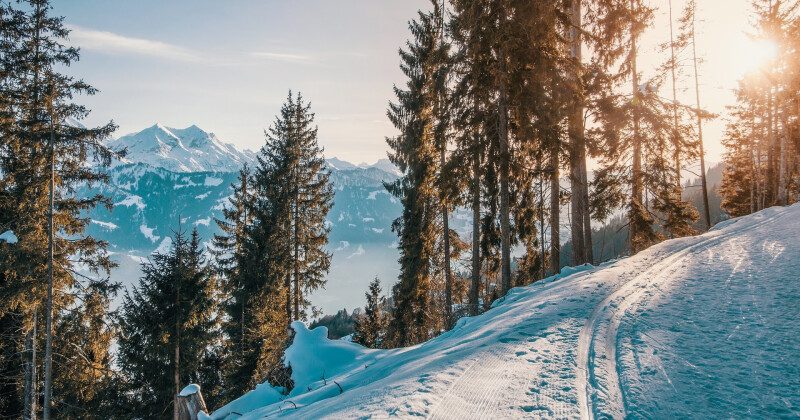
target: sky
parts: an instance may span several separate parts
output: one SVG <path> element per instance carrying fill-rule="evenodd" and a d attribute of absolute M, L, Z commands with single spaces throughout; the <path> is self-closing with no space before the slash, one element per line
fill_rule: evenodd
<path fill-rule="evenodd" d="M 299 92 L 310 102 L 319 128 L 319 139 L 327 157 L 336 157 L 356 163 L 372 163 L 387 156 L 385 138 L 396 133 L 386 116 L 387 103 L 393 99 L 392 85 L 404 83 L 397 52 L 409 37 L 408 24 L 418 9 L 428 10 L 429 0 L 259 0 L 212 1 L 208 0 L 85 0 L 54 2 L 54 13 L 65 17 L 65 22 L 72 31 L 69 42 L 81 48 L 81 59 L 68 70 L 100 90 L 99 94 L 78 100 L 93 110 L 86 123 L 94 126 L 112 120 L 119 125 L 118 136 L 142 130 L 158 122 L 170 127 L 183 128 L 195 124 L 242 148 L 257 150 L 264 144 L 264 132 L 274 120 L 289 91 Z M 699 0 L 698 51 L 706 59 L 701 68 L 701 102 L 710 112 L 723 113 L 725 105 L 734 103 L 732 90 L 759 50 L 747 37 L 750 7 L 748 0 Z M 656 44 L 669 40 L 668 0 L 651 0 L 657 8 L 655 24 L 642 41 L 640 67 L 646 76 L 663 58 L 655 54 Z M 719 161 L 723 149 L 719 142 L 725 123 L 721 118 L 705 127 L 708 161 Z M 694 89 L 682 91 L 680 99 L 694 104 Z M 685 0 L 674 0 L 676 17 Z M 671 86 L 665 86 L 661 96 L 671 95 Z"/>

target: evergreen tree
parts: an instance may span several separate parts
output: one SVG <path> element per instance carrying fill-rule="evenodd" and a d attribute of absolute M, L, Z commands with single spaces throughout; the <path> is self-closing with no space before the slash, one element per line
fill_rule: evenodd
<path fill-rule="evenodd" d="M 433 12 L 425 13 L 419 11 L 417 20 L 410 21 L 409 28 L 415 40 L 407 42 L 407 50 L 400 50 L 401 69 L 408 79 L 405 90 L 394 87 L 398 103 L 391 103 L 387 113 L 391 121 L 400 132 L 398 137 L 386 139 L 392 151 L 388 157 L 405 174 L 392 184 L 385 184 L 388 191 L 400 199 L 403 205 L 403 213 L 393 224 L 392 229 L 399 235 L 400 263 L 400 278 L 392 293 L 394 305 L 388 330 L 387 344 L 391 346 L 406 346 L 427 340 L 430 336 L 430 318 L 429 297 L 431 289 L 431 261 L 435 249 L 436 235 L 435 221 L 439 203 L 435 184 L 438 156 L 433 135 L 436 122 L 433 113 L 434 105 L 437 101 L 437 66 L 440 40 L 437 28 L 438 17 Z"/>
<path fill-rule="evenodd" d="M 278 275 L 278 262 L 271 247 L 280 240 L 275 224 L 276 216 L 271 202 L 265 200 L 269 191 L 269 185 L 261 186 L 260 192 L 254 175 L 246 165 L 240 172 L 237 184 L 232 185 L 234 193 L 229 206 L 223 211 L 224 219 L 216 221 L 223 233 L 215 236 L 214 246 L 224 299 L 222 305 L 225 315 L 222 320 L 222 329 L 225 335 L 222 369 L 225 383 L 224 398 L 230 400 L 243 394 L 265 381 L 275 384 L 275 378 L 270 376 L 280 361 L 286 336 L 287 315 L 280 305 L 285 296 L 283 278 Z"/>
<path fill-rule="evenodd" d="M 92 95 L 97 91 L 84 82 L 58 72 L 79 59 L 78 49 L 63 45 L 69 32 L 64 26 L 63 18 L 50 16 L 49 1 L 31 0 L 17 6 L 7 2 L 0 6 L 0 91 L 0 173 L 4 174 L 0 182 L 0 229 L 13 231 L 20 241 L 12 247 L 0 247 L 0 337 L 0 365 L 4 365 L 0 399 L 0 412 L 13 416 L 38 414 L 28 405 L 38 403 L 29 393 L 41 389 L 44 395 L 43 417 L 48 418 L 66 408 L 54 402 L 67 400 L 68 395 L 53 396 L 53 389 L 67 390 L 73 385 L 55 382 L 69 377 L 58 372 L 87 364 L 76 352 L 54 346 L 75 346 L 76 342 L 54 344 L 53 333 L 67 312 L 75 311 L 101 318 L 105 313 L 83 307 L 85 300 L 76 299 L 95 286 L 95 292 L 113 294 L 115 288 L 109 286 L 105 277 L 113 266 L 105 251 L 106 243 L 86 235 L 84 231 L 89 222 L 84 213 L 99 205 L 111 206 L 103 195 L 80 197 L 74 193 L 79 185 L 95 186 L 108 180 L 106 175 L 87 163 L 94 155 L 107 165 L 112 154 L 101 143 L 115 128 L 113 124 L 91 129 L 68 123 L 70 119 L 82 121 L 90 111 L 72 101 L 79 94 Z M 28 394 L 23 396 L 24 380 L 23 366 L 34 367 L 45 375 L 43 385 L 29 375 Z M 84 264 L 99 278 L 83 279 L 76 276 L 74 266 L 76 261 Z M 90 401 L 73 401 L 75 407 L 90 406 Z M 71 339 L 83 342 L 88 338 L 72 334 Z M 92 394 L 103 385 L 97 381 L 92 391 L 83 395 Z M 37 335 L 33 335 L 33 318 L 37 318 Z M 93 380 L 83 375 L 80 380 Z M 30 360 L 35 353 L 39 360 Z M 34 347 L 45 351 L 33 352 Z"/>
<path fill-rule="evenodd" d="M 218 349 L 218 320 L 216 316 L 216 288 L 215 279 L 203 256 L 197 231 L 193 231 L 189 239 L 180 228 L 173 237 L 170 251 L 166 254 L 155 253 L 150 260 L 142 265 L 143 276 L 136 287 L 126 292 L 121 307 L 119 345 L 119 366 L 127 381 L 132 405 L 131 410 L 139 418 L 169 418 L 171 410 L 176 417 L 177 396 L 182 386 L 191 383 L 199 383 L 202 389 L 207 389 L 208 405 L 213 407 L 219 381 L 216 373 L 208 371 L 207 367 L 215 365 Z"/>
<path fill-rule="evenodd" d="M 800 5 L 796 2 L 756 0 L 752 2 L 757 19 L 755 23 L 753 37 L 758 41 L 773 43 L 777 50 L 775 57 L 743 78 L 737 91 L 737 105 L 733 107 L 724 143 L 727 149 L 725 159 L 729 166 L 725 171 L 720 191 L 723 196 L 722 206 L 732 217 L 760 210 L 769 206 L 791 204 L 800 198 L 798 162 L 800 115 L 797 96 L 800 77 L 796 64 L 800 58 L 799 48 L 800 22 L 796 14 Z"/>
<path fill-rule="evenodd" d="M 295 100 L 291 92 L 279 115 L 266 134 L 267 140 L 259 155 L 259 164 L 255 176 L 255 184 L 259 198 L 257 204 L 259 217 L 272 214 L 276 237 L 267 244 L 276 262 L 276 270 L 272 275 L 283 277 L 286 296 L 286 320 L 307 320 L 308 294 L 325 285 L 324 277 L 330 267 L 330 253 L 325 250 L 330 230 L 325 219 L 333 204 L 333 193 L 329 170 L 324 168 L 325 162 L 317 142 L 317 129 L 314 125 L 314 114 L 310 112 L 310 104 L 305 104 L 300 93 Z"/>
<path fill-rule="evenodd" d="M 387 319 L 384 314 L 386 306 L 386 299 L 381 294 L 380 280 L 376 277 L 369 285 L 369 291 L 364 294 L 367 301 L 364 313 L 360 319 L 356 321 L 355 330 L 352 341 L 365 347 L 372 348 L 381 348 L 383 339 L 386 332 Z"/>

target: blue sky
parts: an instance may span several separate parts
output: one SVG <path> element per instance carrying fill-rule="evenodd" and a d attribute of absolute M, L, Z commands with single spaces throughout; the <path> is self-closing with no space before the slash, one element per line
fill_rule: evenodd
<path fill-rule="evenodd" d="M 303 0 L 221 1 L 199 0 L 85 0 L 54 2 L 54 14 L 66 16 L 65 22 L 73 31 L 70 38 L 82 51 L 81 60 L 69 70 L 101 90 L 96 97 L 79 99 L 93 110 L 88 124 L 99 124 L 112 119 L 120 126 L 117 136 L 140 130 L 158 122 L 178 129 L 195 124 L 241 147 L 256 150 L 264 144 L 263 130 L 271 124 L 289 90 L 299 91 L 311 102 L 320 129 L 319 136 L 329 158 L 334 156 L 357 163 L 365 161 L 371 163 L 386 156 L 385 137 L 396 133 L 384 114 L 395 83 L 404 83 L 396 52 L 409 36 L 407 23 L 419 9 L 429 9 L 429 0 Z M 747 0 L 699 0 L 701 24 L 699 50 L 706 57 L 702 90 L 703 102 L 712 112 L 723 113 L 725 105 L 733 102 L 731 91 L 748 62 L 743 31 L 747 29 L 749 6 Z M 656 15 L 656 24 L 642 44 L 642 71 L 655 67 L 654 46 L 668 36 L 666 0 L 651 1 L 662 8 Z M 707 148 L 710 161 L 719 161 L 722 148 L 718 143 L 724 125 L 722 119 L 707 126 Z M 683 92 L 687 103 L 693 103 L 694 91 Z M 674 0 L 676 15 L 684 1 Z"/>
<path fill-rule="evenodd" d="M 239 146 L 256 150 L 263 145 L 263 131 L 273 120 L 290 89 L 301 92 L 312 104 L 320 130 L 320 140 L 328 156 L 336 156 L 356 162 L 372 162 L 386 155 L 385 136 L 395 133 L 384 114 L 392 94 L 392 84 L 404 81 L 398 67 L 397 50 L 408 37 L 407 23 L 419 8 L 427 8 L 428 0 L 378 1 L 158 1 L 84 0 L 54 3 L 54 13 L 67 17 L 65 22 L 72 29 L 71 42 L 81 47 L 81 60 L 69 70 L 101 90 L 94 98 L 81 98 L 93 111 L 88 122 L 97 124 L 112 119 L 120 126 L 119 135 L 140 130 L 157 122 L 179 128 L 195 124 Z"/>

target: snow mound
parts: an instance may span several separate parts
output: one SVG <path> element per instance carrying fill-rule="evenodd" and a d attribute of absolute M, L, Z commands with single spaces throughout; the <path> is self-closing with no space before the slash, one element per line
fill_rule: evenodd
<path fill-rule="evenodd" d="M 359 368 L 363 369 L 373 360 L 371 356 L 378 352 L 348 341 L 327 339 L 328 329 L 323 326 L 310 330 L 302 322 L 296 321 L 291 326 L 295 333 L 293 343 L 285 352 L 284 363 L 292 368 L 292 379 L 295 385 L 289 396 L 283 396 L 279 391 L 266 383 L 258 385 L 254 390 L 214 412 L 211 418 L 219 420 L 238 417 L 237 413 L 251 413 L 266 405 L 278 405 L 280 410 L 301 406 L 295 403 L 287 403 L 295 397 L 314 391 L 317 398 L 334 396 L 342 393 L 335 379 Z"/>

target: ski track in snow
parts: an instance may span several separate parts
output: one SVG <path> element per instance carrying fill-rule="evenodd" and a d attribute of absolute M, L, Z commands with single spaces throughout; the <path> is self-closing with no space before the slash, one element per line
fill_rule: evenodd
<path fill-rule="evenodd" d="M 582 418 L 621 418 L 630 416 L 627 383 L 623 381 L 626 371 L 621 372 L 619 352 L 619 341 L 626 339 L 619 332 L 620 324 L 634 305 L 643 305 L 641 300 L 653 295 L 660 288 L 666 287 L 675 277 L 676 266 L 692 260 L 686 257 L 691 255 L 693 259 L 713 248 L 729 241 L 731 237 L 744 235 L 754 232 L 759 233 L 759 228 L 770 223 L 782 215 L 786 210 L 772 208 L 754 218 L 762 218 L 741 229 L 735 229 L 725 232 L 713 231 L 705 235 L 681 239 L 668 244 L 687 243 L 684 248 L 676 252 L 670 252 L 660 245 L 644 252 L 633 261 L 638 262 L 630 274 L 622 276 L 622 284 L 595 308 L 581 332 L 578 349 L 581 378 L 578 384 Z M 715 271 L 711 267 L 705 267 L 698 275 Z M 655 251 L 655 256 L 641 255 Z M 691 339 L 701 341 L 699 336 Z M 673 415 L 670 411 L 661 414 Z M 645 418 L 651 416 L 641 413 Z"/>
<path fill-rule="evenodd" d="M 800 246 L 800 204 L 787 208 L 772 208 L 748 217 L 726 221 L 704 235 L 663 242 L 631 257 L 592 267 L 571 268 L 564 275 L 513 290 L 483 316 L 461 319 L 454 329 L 429 342 L 407 348 L 365 353 L 363 367 L 330 378 L 327 385 L 289 397 L 296 410 L 285 401 L 255 409 L 240 418 L 352 418 L 421 417 L 433 419 L 515 418 L 800 418 L 800 305 Z M 344 390 L 341 396 L 331 381 L 336 380 Z"/>

